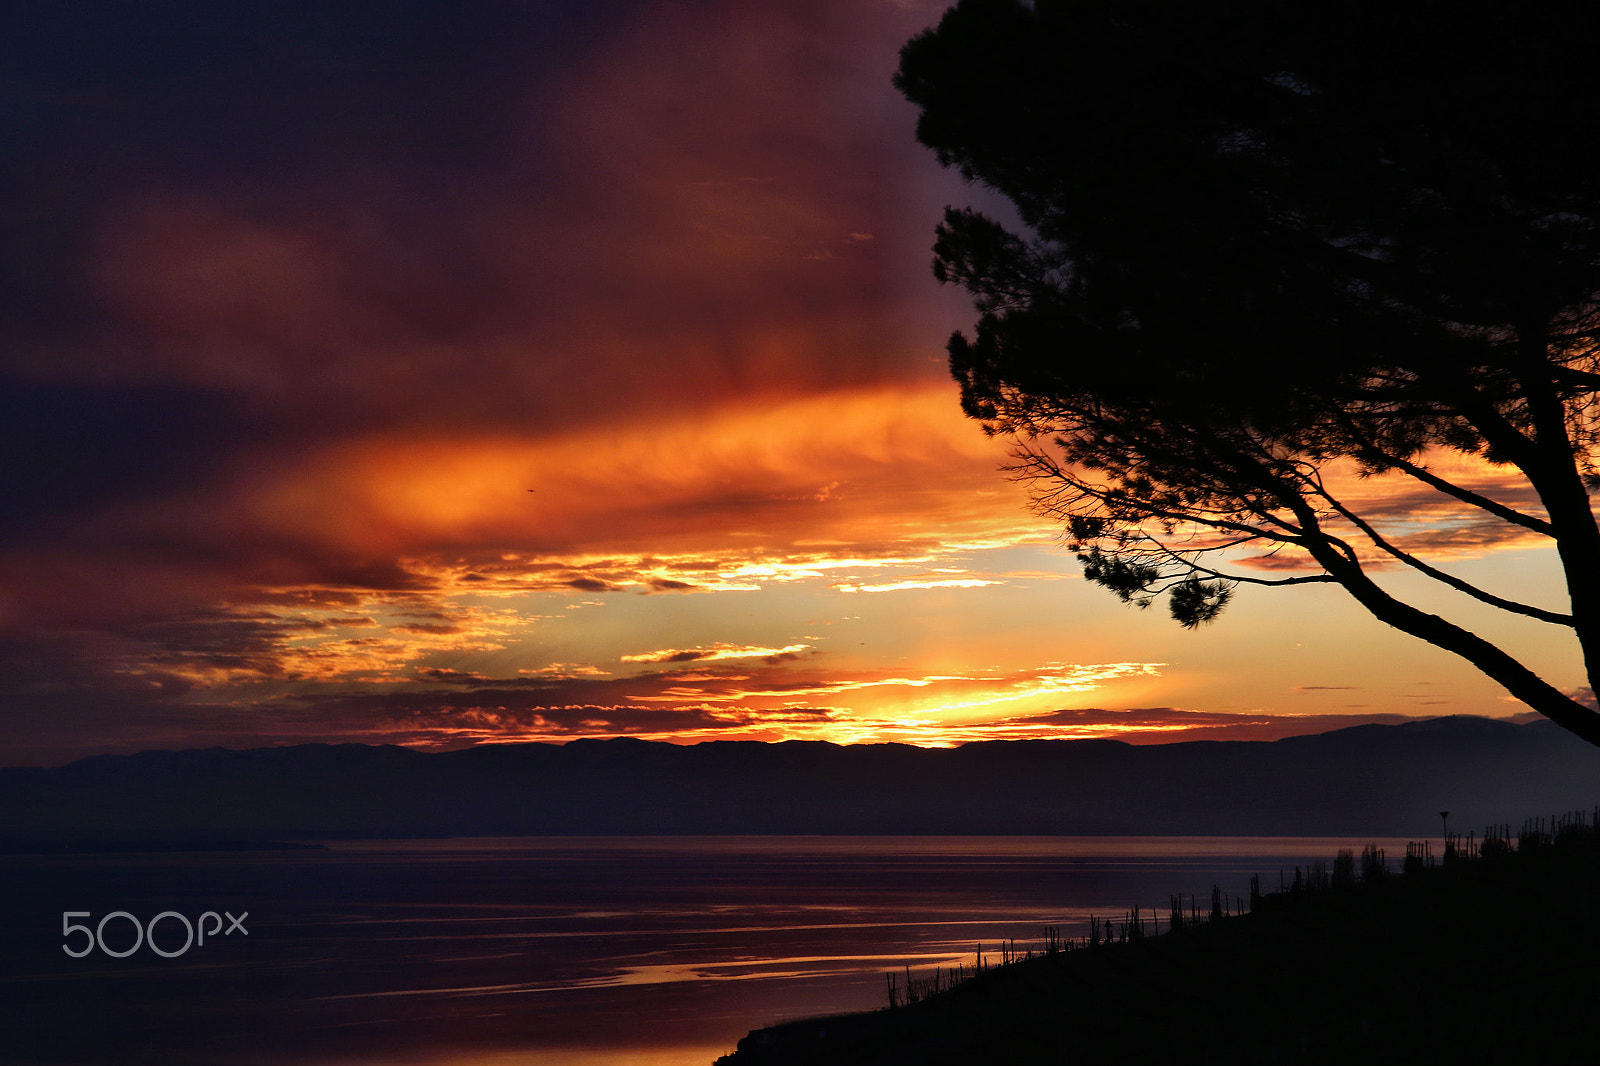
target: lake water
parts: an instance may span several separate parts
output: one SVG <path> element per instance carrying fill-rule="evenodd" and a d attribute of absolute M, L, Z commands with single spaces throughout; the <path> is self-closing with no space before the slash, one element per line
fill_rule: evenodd
<path fill-rule="evenodd" d="M 1321 838 L 879 837 L 651 837 L 332 842 L 322 851 L 0 857 L 7 920 L 0 926 L 0 1025 L 8 1060 L 42 1064 L 149 1063 L 230 1066 L 707 1066 L 749 1030 L 790 1018 L 883 1006 L 886 972 L 971 962 L 980 944 L 992 962 L 999 941 L 1038 942 L 1047 924 L 1081 937 L 1091 916 L 1120 917 L 1134 904 L 1165 917 L 1170 893 L 1195 893 L 1206 909 L 1213 883 L 1230 896 L 1247 897 L 1252 873 L 1271 891 L 1282 872 L 1373 842 L 1397 865 L 1406 841 Z"/>

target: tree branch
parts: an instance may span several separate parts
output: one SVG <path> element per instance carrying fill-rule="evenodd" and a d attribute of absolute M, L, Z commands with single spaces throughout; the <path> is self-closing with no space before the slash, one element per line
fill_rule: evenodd
<path fill-rule="evenodd" d="M 1333 509 L 1363 533 L 1378 548 L 1397 560 L 1427 576 L 1490 606 L 1552 624 L 1573 627 L 1575 623 L 1572 617 L 1497 596 L 1449 573 L 1441 570 L 1397 547 L 1380 534 L 1374 527 L 1331 495 L 1317 482 L 1316 487 L 1319 494 Z"/>
<path fill-rule="evenodd" d="M 1490 498 L 1455 484 L 1410 461 L 1397 457 L 1389 457 L 1388 461 L 1403 472 L 1437 490 L 1478 508 L 1508 522 L 1550 537 L 1555 537 L 1554 529 L 1548 521 L 1526 514 Z"/>
<path fill-rule="evenodd" d="M 1458 655 L 1535 710 L 1593 744 L 1600 745 L 1600 714 L 1567 696 L 1492 643 L 1474 633 L 1434 615 L 1428 614 L 1380 589 L 1361 569 L 1327 548 L 1312 541 L 1306 548 L 1357 601 L 1378 619 L 1402 631 Z"/>
<path fill-rule="evenodd" d="M 1467 503 L 1512 524 L 1518 525 L 1546 536 L 1554 537 L 1554 529 L 1548 521 L 1526 514 L 1490 498 L 1451 482 L 1404 457 L 1387 452 L 1359 430 L 1353 421 L 1344 418 L 1345 428 L 1360 446 L 1356 458 L 1378 465 L 1397 469 L 1442 493 Z"/>
<path fill-rule="evenodd" d="M 1212 578 L 1231 582 L 1252 584 L 1266 586 L 1283 586 L 1313 583 L 1330 583 L 1336 580 L 1326 573 L 1277 579 L 1258 578 L 1223 572 L 1202 565 L 1196 560 L 1185 556 L 1155 538 L 1148 538 L 1150 543 L 1174 561 L 1194 572 L 1200 573 Z M 1223 550 L 1219 548 L 1205 550 Z"/>

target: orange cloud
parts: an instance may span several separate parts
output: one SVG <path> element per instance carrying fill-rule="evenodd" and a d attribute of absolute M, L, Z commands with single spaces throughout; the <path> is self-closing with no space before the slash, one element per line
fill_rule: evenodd
<path fill-rule="evenodd" d="M 323 451 L 257 488 L 244 503 L 263 527 L 395 551 L 431 546 L 524 543 L 534 550 L 632 550 L 827 539 L 843 544 L 921 539 L 943 543 L 974 537 L 1038 535 L 1040 525 L 1008 510 L 996 468 L 1003 455 L 959 411 L 948 387 L 908 385 L 735 405 L 716 411 L 598 426 L 555 437 L 418 437 L 361 439 Z M 803 491 L 823 483 L 833 487 L 824 498 Z"/>
<path fill-rule="evenodd" d="M 750 658 L 764 658 L 772 660 L 782 657 L 792 657 L 809 648 L 808 644 L 797 644 L 779 648 L 768 648 L 718 643 L 712 646 L 689 649 L 664 649 L 651 652 L 621 656 L 620 661 L 628 663 L 658 663 L 704 661 Z"/>
<path fill-rule="evenodd" d="M 956 588 L 975 588 L 993 585 L 1000 582 L 986 579 L 966 578 L 957 579 L 924 577 L 877 584 L 837 583 L 830 587 L 845 592 L 888 592 L 915 589 Z"/>

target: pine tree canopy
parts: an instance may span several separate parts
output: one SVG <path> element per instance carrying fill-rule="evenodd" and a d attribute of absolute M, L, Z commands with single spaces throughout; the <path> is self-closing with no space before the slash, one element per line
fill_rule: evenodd
<path fill-rule="evenodd" d="M 971 293 L 978 321 L 948 345 L 966 413 L 1017 442 L 1016 475 L 1030 481 L 1038 509 L 1061 522 L 1090 579 L 1141 606 L 1164 598 L 1175 620 L 1190 627 L 1215 619 L 1239 585 L 1337 584 L 1380 620 L 1465 658 L 1526 704 L 1596 744 L 1600 734 L 1592 693 L 1600 679 L 1600 535 L 1590 504 L 1600 432 L 1600 152 L 1594 146 L 1600 114 L 1600 5 L 1563 0 L 1534 5 L 1242 0 L 963 0 L 903 48 L 896 86 L 921 110 L 916 135 L 943 163 L 1010 202 L 1014 221 L 951 207 L 936 232 L 934 275 Z M 1549 625 L 1554 639 L 1577 640 L 1591 695 L 1563 691 L 1463 624 L 1423 610 L 1386 587 L 1384 575 L 1405 567 L 1480 603 Z M 1539 606 L 1450 573 L 1445 528 L 1482 544 L 1538 541 L 1554 548 L 1565 572 L 1567 604 Z M 1405 514 L 1362 506 L 1375 484 L 1404 483 L 1416 500 Z M 1416 515 L 1451 516 L 1423 536 Z"/>

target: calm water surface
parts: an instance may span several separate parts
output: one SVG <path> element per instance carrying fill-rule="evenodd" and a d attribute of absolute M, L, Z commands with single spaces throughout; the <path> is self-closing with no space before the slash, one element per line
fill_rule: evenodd
<path fill-rule="evenodd" d="M 1081 936 L 1091 915 L 1119 917 L 1133 905 L 1165 915 L 1170 893 L 1247 895 L 1251 873 L 1275 889 L 1280 872 L 1374 842 L 1397 864 L 1406 841 L 1325 838 L 902 837 L 652 837 L 333 842 L 324 851 L 0 858 L 8 916 L 0 931 L 0 1024 L 11 1061 L 58 1064 L 155 1062 L 255 1066 L 706 1066 L 750 1029 L 789 1018 L 883 1006 L 886 971 L 970 963 L 980 944 L 990 953 L 1002 939 L 1037 942 L 1047 924 Z M 64 921 L 93 927 L 118 910 L 144 923 L 167 910 L 196 921 L 207 911 L 244 917 L 241 927 L 187 947 L 182 919 L 164 917 L 151 934 L 168 959 L 136 943 L 132 918 L 107 918 L 98 944 L 85 932 L 62 935 L 65 911 L 89 913 Z"/>

